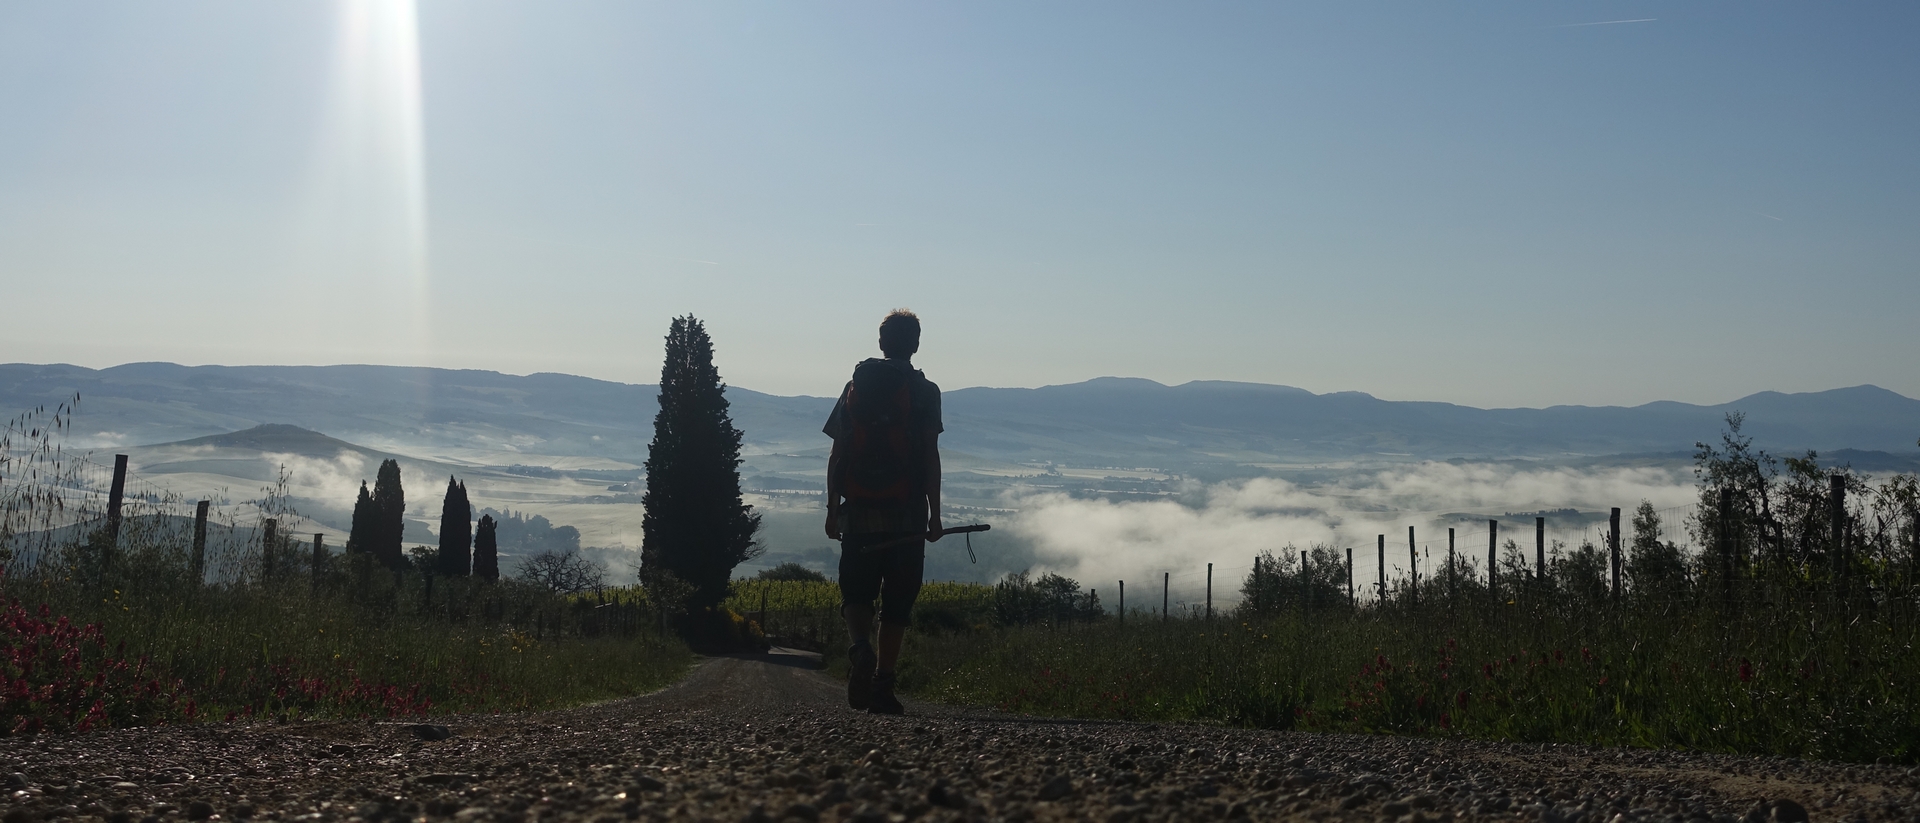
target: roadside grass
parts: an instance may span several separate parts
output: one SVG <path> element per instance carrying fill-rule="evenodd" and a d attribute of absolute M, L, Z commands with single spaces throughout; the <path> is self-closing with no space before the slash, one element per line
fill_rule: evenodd
<path fill-rule="evenodd" d="M 837 582 L 799 581 L 775 581 L 749 579 L 733 581 L 731 595 L 722 606 L 759 622 L 768 637 L 783 645 L 823 652 L 830 665 L 846 651 L 846 628 L 840 612 L 841 597 Z M 975 583 L 929 581 L 923 584 L 913 615 L 915 632 L 943 634 L 965 631 L 983 631 L 992 626 L 994 586 Z"/>
<path fill-rule="evenodd" d="M 837 581 L 777 581 L 743 579 L 732 581 L 730 597 L 722 605 L 741 614 L 758 613 L 764 607 L 772 613 L 796 613 L 817 612 L 826 614 L 837 620 L 841 597 Z M 979 627 L 987 624 L 995 587 L 986 584 L 942 581 L 928 581 L 923 584 L 916 602 L 916 616 L 922 611 L 941 614 L 937 619 L 944 622 L 964 621 L 971 616 Z"/>
<path fill-rule="evenodd" d="M 240 504 L 187 501 L 120 468 L 108 469 L 59 445 L 71 425 L 72 403 L 26 413 L 0 426 L 0 733 L 28 733 L 256 717 L 279 719 L 419 716 L 442 713 L 540 710 L 647 692 L 676 680 L 693 661 L 687 645 L 662 629 L 666 622 L 637 602 L 608 603 L 563 595 L 531 582 L 431 576 L 430 551 L 387 569 L 368 552 L 331 553 L 317 535 L 310 549 L 289 534 L 301 517 L 291 504 L 285 471 L 255 499 Z"/>
<path fill-rule="evenodd" d="M 960 633 L 911 635 L 900 673 L 903 687 L 927 699 L 992 706 L 1014 712 L 1072 717 L 1213 722 L 1249 727 L 1686 749 L 1858 761 L 1915 762 L 1920 756 L 1920 657 L 1911 616 L 1807 609 L 1757 609 L 1724 615 L 1707 609 L 1646 609 L 1578 615 L 1538 603 L 1453 612 L 1399 608 L 1162 620 L 1148 613 L 1076 627 L 1014 626 Z"/>
<path fill-rule="evenodd" d="M 450 620 L 444 610 L 397 608 L 385 593 L 211 587 L 194 591 L 161 591 L 127 584 L 98 593 L 86 587 L 15 580 L 3 587 L 13 602 L 4 637 L 10 655 L 0 701 L 7 730 L 26 731 L 257 717 L 278 719 L 415 716 L 547 709 L 643 693 L 677 680 L 693 659 L 684 644 L 650 631 L 584 631 L 567 606 L 543 592 L 517 592 L 548 611 L 522 623 L 475 614 Z M 516 584 L 442 580 L 442 597 L 458 602 L 461 593 L 478 602 Z M 111 676 L 96 689 L 82 689 L 104 672 Z M 63 617 L 72 637 L 56 636 Z"/>
<path fill-rule="evenodd" d="M 1124 619 L 1022 620 L 995 600 L 1013 592 L 980 584 L 927 584 L 900 667 L 902 689 L 923 699 L 1059 717 L 1218 723 L 1244 727 L 1681 749 L 1854 761 L 1920 763 L 1920 603 L 1894 589 L 1844 598 L 1808 582 L 1744 581 L 1729 602 L 1702 593 L 1630 592 L 1624 601 L 1552 580 L 1504 588 L 1497 600 L 1481 585 L 1461 583 L 1454 598 L 1430 587 L 1419 600 L 1396 588 L 1385 601 L 1348 606 L 1343 593 L 1313 601 L 1314 607 L 1266 595 L 1214 617 L 1133 611 Z M 739 581 L 729 607 L 753 617 L 764 590 L 773 635 L 818 637 L 830 672 L 844 677 L 846 643 L 836 584 Z"/>

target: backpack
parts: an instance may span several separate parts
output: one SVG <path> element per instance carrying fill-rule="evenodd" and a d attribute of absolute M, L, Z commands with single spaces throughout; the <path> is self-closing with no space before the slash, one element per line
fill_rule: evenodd
<path fill-rule="evenodd" d="M 925 377 L 917 370 L 902 368 L 886 361 L 869 359 L 857 366 L 847 392 L 846 414 L 849 433 L 847 448 L 841 459 L 842 492 L 850 504 L 872 506 L 910 505 L 917 496 L 924 494 L 921 433 L 915 429 L 914 389 Z"/>

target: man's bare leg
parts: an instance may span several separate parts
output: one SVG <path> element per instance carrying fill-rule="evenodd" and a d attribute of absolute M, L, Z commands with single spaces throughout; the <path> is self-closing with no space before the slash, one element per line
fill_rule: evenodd
<path fill-rule="evenodd" d="M 873 637 L 873 626 L 874 610 L 869 606 L 845 605 L 842 610 L 852 642 L 856 644 L 871 644 Z"/>
<path fill-rule="evenodd" d="M 872 606 L 847 604 L 841 608 L 854 644 L 849 650 L 849 675 L 847 693 L 849 706 L 857 710 L 867 710 L 871 704 L 872 687 L 876 666 L 876 656 L 871 644 L 873 616 Z"/>
<path fill-rule="evenodd" d="M 883 621 L 879 629 L 879 638 L 875 669 L 869 701 L 869 711 L 878 714 L 904 714 L 904 707 L 895 695 L 896 680 L 895 669 L 900 653 L 906 627 L 887 623 Z"/>
<path fill-rule="evenodd" d="M 878 642 L 875 648 L 877 659 L 876 669 L 880 672 L 893 672 L 897 665 L 907 627 L 882 623 L 879 630 Z M 873 610 L 869 608 L 847 606 L 844 611 L 850 637 L 854 644 L 873 643 Z"/>
<path fill-rule="evenodd" d="M 882 674 L 890 674 L 895 671 L 907 627 L 882 623 L 880 628 L 877 649 L 877 671 Z"/>

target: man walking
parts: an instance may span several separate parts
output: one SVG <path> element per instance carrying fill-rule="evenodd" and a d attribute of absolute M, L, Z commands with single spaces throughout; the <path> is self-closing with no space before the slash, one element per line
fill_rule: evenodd
<path fill-rule="evenodd" d="M 910 364 L 919 346 L 920 321 L 912 312 L 902 309 L 888 313 L 879 327 L 879 345 L 884 357 L 860 362 L 822 430 L 834 440 L 828 466 L 826 535 L 841 542 L 839 573 L 843 615 L 852 637 L 847 701 L 852 708 L 882 714 L 901 714 L 905 710 L 894 694 L 896 666 L 911 610 L 922 584 L 925 543 L 941 539 L 939 510 L 941 469 L 937 441 L 942 430 L 939 388 Z M 880 601 L 877 649 L 873 640 L 876 596 Z"/>

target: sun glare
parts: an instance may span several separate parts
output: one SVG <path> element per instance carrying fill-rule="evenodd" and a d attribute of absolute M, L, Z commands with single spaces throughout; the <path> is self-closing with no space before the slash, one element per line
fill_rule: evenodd
<path fill-rule="evenodd" d="M 430 276 L 418 15 L 415 0 L 337 0 L 337 29 L 330 99 L 315 157 L 314 212 L 309 224 L 315 287 L 337 294 L 342 285 L 370 291 L 392 306 L 401 307 L 391 319 L 408 329 L 396 342 L 413 347 L 402 356 L 418 361 L 428 354 Z"/>

